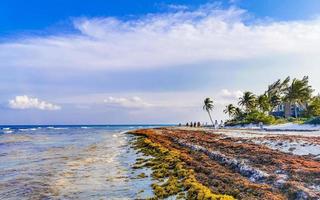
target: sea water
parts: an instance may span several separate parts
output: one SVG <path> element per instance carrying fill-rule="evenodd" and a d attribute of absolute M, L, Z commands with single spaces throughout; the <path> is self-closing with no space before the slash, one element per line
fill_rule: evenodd
<path fill-rule="evenodd" d="M 135 199 L 152 197 L 151 178 L 138 179 L 137 176 L 142 171 L 131 168 L 139 154 L 131 148 L 130 143 L 136 136 L 125 134 L 126 131 L 151 126 L 137 126 L 0 126 L 0 199 L 111 199 Z M 151 172 L 143 171 L 147 174 Z"/>

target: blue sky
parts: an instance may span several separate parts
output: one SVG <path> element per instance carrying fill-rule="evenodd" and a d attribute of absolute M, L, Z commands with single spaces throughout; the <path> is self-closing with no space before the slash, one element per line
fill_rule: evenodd
<path fill-rule="evenodd" d="M 24 1 L 22 0 L 2 0 L 0 8 L 0 34 L 5 35 L 18 34 L 28 32 L 33 32 L 60 31 L 54 29 L 64 27 L 66 31 L 70 31 L 70 19 L 83 16 L 88 17 L 107 17 L 112 16 L 122 18 L 130 18 L 152 13 L 161 13 L 169 10 L 171 5 L 185 5 L 191 8 L 194 8 L 209 2 L 213 3 L 215 2 L 226 8 L 231 5 L 237 6 L 249 11 L 253 16 L 261 18 L 267 17 L 276 20 L 296 20 L 309 19 L 319 14 L 320 4 L 318 0 L 263 0 L 236 0 L 232 1 L 228 0 L 223 1 L 189 0 L 141 0 L 137 1 L 127 0 L 96 0 L 92 1 L 88 0 L 71 1 L 61 0 L 47 0 L 49 1 L 33 0 Z"/>
<path fill-rule="evenodd" d="M 202 98 L 209 96 L 214 98 L 216 102 L 215 119 L 225 119 L 222 109 L 228 103 L 236 101 L 243 91 L 250 90 L 260 94 L 273 80 L 289 76 L 298 78 L 308 74 L 314 87 L 318 93 L 320 88 L 319 72 L 320 18 L 320 2 L 316 0 L 264 0 L 232 0 L 224 1 L 184 0 L 152 1 L 148 0 L 132 1 L 127 0 L 65 1 L 38 1 L 34 0 L 24 1 L 5 0 L 0 3 L 0 88 L 0 124 L 68 124 L 169 123 L 184 122 L 192 120 L 207 121 L 207 115 L 201 110 Z"/>

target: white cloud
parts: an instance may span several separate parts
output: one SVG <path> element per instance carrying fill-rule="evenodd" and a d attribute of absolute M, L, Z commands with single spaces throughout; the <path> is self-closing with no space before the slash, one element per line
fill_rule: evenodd
<path fill-rule="evenodd" d="M 9 104 L 8 106 L 13 109 L 31 109 L 48 110 L 60 110 L 61 108 L 60 106 L 49 103 L 45 101 L 39 100 L 38 98 L 34 98 L 24 95 L 22 96 L 16 96 L 15 99 L 9 100 Z"/>
<path fill-rule="evenodd" d="M 207 4 L 194 11 L 184 10 L 162 14 L 147 15 L 138 19 L 124 21 L 114 18 L 82 18 L 74 21 L 74 25 L 80 34 L 29 37 L 0 44 L 0 67 L 27 67 L 71 69 L 95 70 L 99 69 L 114 70 L 120 70 L 144 68 L 151 68 L 187 65 L 193 64 L 198 65 L 203 62 L 226 61 L 240 61 L 256 59 L 275 60 L 288 60 L 294 64 L 294 60 L 308 60 L 319 64 L 320 42 L 320 19 L 305 21 L 271 22 L 246 23 L 245 19 L 247 14 L 245 10 L 234 8 L 224 10 Z"/>
<path fill-rule="evenodd" d="M 146 102 L 139 97 L 136 96 L 127 98 L 120 97 L 122 98 L 111 97 L 111 96 L 104 100 L 104 104 L 105 103 L 108 105 L 119 107 L 130 108 L 144 108 L 152 106 L 153 105 Z"/>
<path fill-rule="evenodd" d="M 216 101 L 216 108 L 213 115 L 217 118 L 224 117 L 222 111 L 225 104 L 238 100 L 240 92 L 231 90 L 220 91 L 220 86 L 243 88 L 257 93 L 268 84 L 277 79 L 288 75 L 300 77 L 307 75 L 312 76 L 312 86 L 320 85 L 316 75 L 319 74 L 320 52 L 320 20 L 299 21 L 267 22 L 259 20 L 246 22 L 247 12 L 233 7 L 225 10 L 210 6 L 203 6 L 196 10 L 186 9 L 177 9 L 173 12 L 160 14 L 146 15 L 138 19 L 124 21 L 113 18 L 83 18 L 74 20 L 74 26 L 79 33 L 65 35 L 61 34 L 46 36 L 25 36 L 17 39 L 0 42 L 0 68 L 3 73 L 2 81 L 14 79 L 20 81 L 14 84 L 10 81 L 1 83 L 0 87 L 16 91 L 22 84 L 31 91 L 34 85 L 41 85 L 49 93 L 52 89 L 51 80 L 63 83 L 65 88 L 73 87 L 72 95 L 81 90 L 79 95 L 87 93 L 86 87 L 90 87 L 90 92 L 109 91 L 101 86 L 97 87 L 95 73 L 101 74 L 99 70 L 123 70 L 127 73 L 131 69 L 143 69 L 182 66 L 195 67 L 195 70 L 186 69 L 187 73 L 181 73 L 181 78 L 170 70 L 161 73 L 173 73 L 164 78 L 175 79 L 174 87 L 163 86 L 161 94 L 157 94 L 157 90 L 150 87 L 136 87 L 134 93 L 128 94 L 132 90 L 119 84 L 121 89 L 112 89 L 123 93 L 109 93 L 89 98 L 87 96 L 80 100 L 78 96 L 66 103 L 76 105 L 77 110 L 86 110 L 89 120 L 97 118 L 104 120 L 106 116 L 90 115 L 95 104 L 101 106 L 103 98 L 105 105 L 118 107 L 121 112 L 127 113 L 128 110 L 120 108 L 149 108 L 132 110 L 146 118 L 150 117 L 150 110 L 154 110 L 155 116 L 164 119 L 179 114 L 179 119 L 187 118 L 191 120 L 201 118 L 207 119 L 207 115 L 202 109 L 202 103 L 204 98 L 211 94 Z M 32 73 L 21 79 L 20 74 L 29 68 L 36 68 L 39 72 L 52 77 L 39 79 L 47 84 L 34 84 L 33 80 L 37 80 Z M 20 109 L 39 106 L 31 106 L 27 103 L 22 103 L 17 98 L 10 101 L 9 106 Z M 148 71 L 146 80 L 151 80 L 150 76 L 158 76 L 159 70 L 154 71 Z M 76 78 L 68 80 L 66 72 L 75 74 Z M 192 73 L 193 80 L 182 78 L 188 73 Z M 93 89 L 87 82 L 89 78 L 95 83 Z M 25 86 L 25 80 L 32 80 L 32 85 Z M 144 81 L 144 71 L 137 77 Z M 198 74 L 193 74 L 196 69 L 204 73 Z M 80 70 L 96 70 L 94 73 Z M 142 94 L 146 89 L 150 94 Z M 47 109 L 54 106 L 43 106 Z M 140 98 L 133 99 L 137 94 Z M 58 100 L 66 105 L 64 100 Z M 85 74 L 86 79 L 80 78 Z M 75 81 L 82 82 L 75 85 Z M 60 73 L 62 77 L 56 78 Z"/>
<path fill-rule="evenodd" d="M 239 90 L 233 91 L 231 91 L 227 89 L 223 89 L 222 91 L 221 89 L 220 95 L 223 99 L 232 100 L 238 100 L 243 94 L 243 92 Z"/>
<path fill-rule="evenodd" d="M 185 5 L 175 4 L 170 4 L 166 6 L 169 7 L 167 8 L 174 10 L 187 10 L 188 8 L 189 7 Z"/>

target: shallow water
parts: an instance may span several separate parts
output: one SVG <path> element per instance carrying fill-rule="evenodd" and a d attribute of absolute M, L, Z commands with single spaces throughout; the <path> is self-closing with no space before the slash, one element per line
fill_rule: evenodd
<path fill-rule="evenodd" d="M 143 198 L 152 196 L 152 191 L 150 187 L 151 179 L 137 179 L 136 177 L 141 171 L 130 168 L 138 156 L 134 150 L 130 148 L 129 142 L 136 136 L 126 135 L 124 131 L 131 129 L 140 128 L 136 126 L 61 126 L 57 127 L 44 126 L 40 127 L 1 127 L 0 132 L 0 199 L 126 199 Z"/>

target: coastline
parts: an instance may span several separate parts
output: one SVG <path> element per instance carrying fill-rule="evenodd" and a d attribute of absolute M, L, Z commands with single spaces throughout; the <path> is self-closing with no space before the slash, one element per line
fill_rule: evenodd
<path fill-rule="evenodd" d="M 305 155 L 297 155 L 293 152 L 287 152 L 266 145 L 264 141 L 284 141 L 290 139 L 286 135 L 271 135 L 266 138 L 249 132 L 245 134 L 252 136 L 247 138 L 243 137 L 233 137 L 231 133 L 235 130 L 210 130 L 201 128 L 171 127 L 166 128 L 141 129 L 127 132 L 129 133 L 142 136 L 146 138 L 151 142 L 173 152 L 178 152 L 179 158 L 188 170 L 193 170 L 194 174 L 195 180 L 209 189 L 214 194 L 223 194 L 231 196 L 237 199 L 316 199 L 320 194 L 320 163 L 317 156 Z M 320 137 L 290 136 L 291 140 L 305 140 L 310 142 L 314 141 L 313 145 L 320 145 Z"/>

